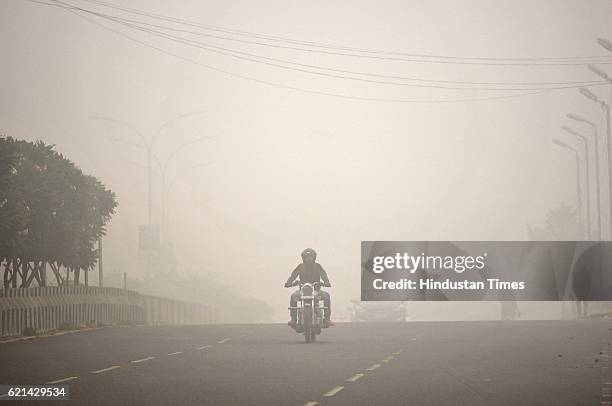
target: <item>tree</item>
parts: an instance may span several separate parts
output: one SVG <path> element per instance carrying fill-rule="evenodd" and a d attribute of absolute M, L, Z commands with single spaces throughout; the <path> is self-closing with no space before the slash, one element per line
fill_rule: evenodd
<path fill-rule="evenodd" d="M 543 228 L 530 226 L 528 224 L 528 235 L 531 240 L 550 241 L 567 241 L 579 239 L 579 223 L 577 211 L 571 206 L 564 204 L 558 206 L 548 210 Z"/>
<path fill-rule="evenodd" d="M 60 285 L 68 279 L 62 276 L 60 270 L 65 267 L 67 276 L 74 271 L 76 284 L 81 270 L 87 271 L 93 268 L 98 258 L 96 243 L 106 231 L 105 227 L 114 213 L 117 204 L 114 193 L 108 189 L 95 177 L 83 174 L 80 168 L 50 146 L 40 141 L 33 143 L 6 137 L 0 137 L 0 224 L 2 235 L 0 242 L 0 262 L 4 267 L 4 287 L 16 287 L 20 278 L 20 287 L 29 287 L 34 279 L 40 287 L 46 284 L 43 269 L 49 263 Z M 5 164 L 4 157 L 8 159 Z"/>

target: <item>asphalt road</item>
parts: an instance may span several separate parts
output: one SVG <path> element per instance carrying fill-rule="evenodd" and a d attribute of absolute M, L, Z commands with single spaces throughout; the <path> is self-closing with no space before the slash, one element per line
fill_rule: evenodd
<path fill-rule="evenodd" d="M 608 350 L 612 337 L 612 320 L 601 320 L 505 322 L 415 322 L 399 324 L 339 324 L 325 331 L 316 344 L 305 344 L 303 338 L 284 325 L 224 325 L 165 327 L 129 327 L 113 328 L 0 344 L 0 384 L 39 384 L 69 378 L 73 405 L 315 405 L 387 405 L 599 405 L 602 400 L 602 375 L 612 363 Z"/>

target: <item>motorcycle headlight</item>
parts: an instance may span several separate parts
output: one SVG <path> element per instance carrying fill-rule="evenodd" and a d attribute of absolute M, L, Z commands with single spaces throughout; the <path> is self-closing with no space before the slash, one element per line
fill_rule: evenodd
<path fill-rule="evenodd" d="M 301 292 L 302 296 L 312 296 L 313 294 L 313 287 L 310 285 L 305 285 L 301 288 Z"/>

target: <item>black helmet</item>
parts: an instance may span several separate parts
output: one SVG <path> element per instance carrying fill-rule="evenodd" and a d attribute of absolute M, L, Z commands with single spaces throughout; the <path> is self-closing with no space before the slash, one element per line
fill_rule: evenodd
<path fill-rule="evenodd" d="M 315 261 L 316 259 L 317 254 L 315 250 L 311 248 L 306 248 L 308 249 L 303 250 L 301 254 L 302 259 L 304 259 L 308 256 L 312 256 Z"/>

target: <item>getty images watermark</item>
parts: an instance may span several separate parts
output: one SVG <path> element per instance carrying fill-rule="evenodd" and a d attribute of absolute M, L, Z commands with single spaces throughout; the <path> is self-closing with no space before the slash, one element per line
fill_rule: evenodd
<path fill-rule="evenodd" d="M 362 246 L 362 300 L 596 300 L 612 300 L 612 246 L 610 242 L 580 242 L 576 241 L 558 242 L 474 242 L 429 242 L 363 241 Z"/>
<path fill-rule="evenodd" d="M 481 271 L 485 269 L 485 260 L 488 254 L 484 253 L 478 256 L 464 255 L 448 256 L 434 255 L 427 255 L 423 252 L 419 255 L 411 255 L 406 252 L 401 253 L 397 252 L 393 255 L 385 256 L 373 256 L 372 261 L 372 272 L 377 274 L 396 271 L 400 273 L 405 272 L 413 274 L 420 270 L 434 272 L 448 271 L 461 274 L 467 271 Z M 493 290 L 512 289 L 525 289 L 525 281 L 515 281 L 509 282 L 494 278 L 488 278 L 484 281 L 465 280 L 459 281 L 449 279 L 437 280 L 432 277 L 413 279 L 401 278 L 389 281 L 380 278 L 374 279 L 372 286 L 375 290 L 396 289 L 421 290 L 428 289 L 451 290 L 460 290 L 465 289 L 480 290 L 489 289 Z"/>

